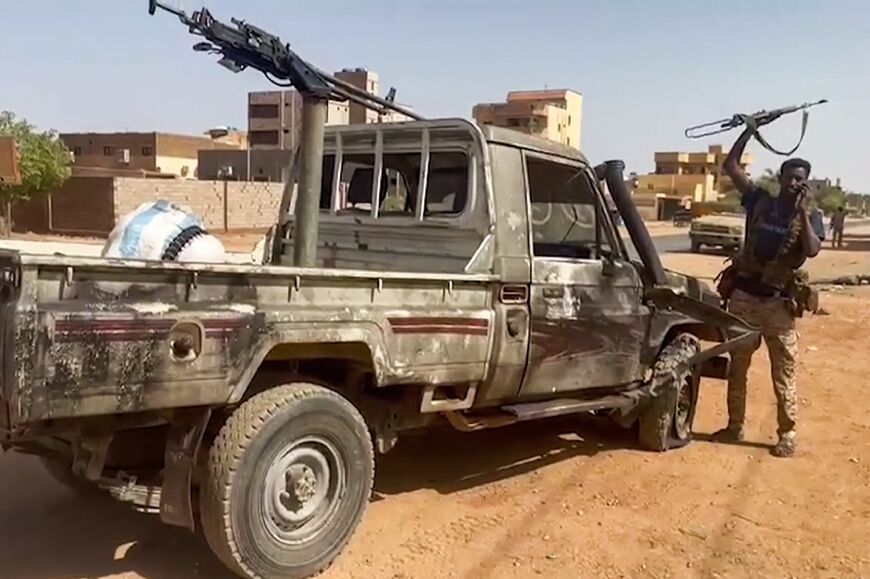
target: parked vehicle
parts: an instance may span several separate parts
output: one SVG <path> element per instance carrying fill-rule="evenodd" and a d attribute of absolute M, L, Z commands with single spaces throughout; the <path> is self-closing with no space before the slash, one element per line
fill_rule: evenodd
<path fill-rule="evenodd" d="M 697 254 L 704 246 L 716 247 L 726 250 L 737 251 L 742 247 L 744 239 L 745 216 L 737 214 L 712 214 L 699 217 L 693 221 L 689 232 L 692 252 Z"/>

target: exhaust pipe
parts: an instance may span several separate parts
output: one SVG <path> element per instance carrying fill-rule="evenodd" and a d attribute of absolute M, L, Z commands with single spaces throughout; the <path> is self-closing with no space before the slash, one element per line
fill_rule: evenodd
<path fill-rule="evenodd" d="M 633 202 L 624 181 L 624 163 L 620 160 L 610 160 L 596 167 L 595 172 L 598 179 L 605 181 L 618 210 L 627 228 L 629 235 L 637 250 L 654 286 L 663 286 L 666 282 L 665 273 L 655 246 L 636 207 Z"/>

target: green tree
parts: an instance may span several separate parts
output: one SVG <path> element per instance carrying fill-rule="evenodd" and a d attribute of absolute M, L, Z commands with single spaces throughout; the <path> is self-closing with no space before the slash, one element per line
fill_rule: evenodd
<path fill-rule="evenodd" d="M 779 178 L 778 174 L 773 170 L 768 168 L 764 170 L 762 176 L 758 178 L 757 185 L 766 191 L 770 194 L 775 196 L 779 194 L 780 189 Z"/>
<path fill-rule="evenodd" d="M 11 235 L 11 208 L 14 203 L 28 200 L 58 188 L 68 179 L 71 173 L 72 157 L 69 151 L 58 137 L 55 131 L 37 132 L 34 126 L 23 119 L 19 119 L 10 111 L 0 111 L 0 135 L 10 136 L 14 139 L 18 150 L 21 185 L 0 185 L 0 200 L 4 208 L 4 235 Z"/>

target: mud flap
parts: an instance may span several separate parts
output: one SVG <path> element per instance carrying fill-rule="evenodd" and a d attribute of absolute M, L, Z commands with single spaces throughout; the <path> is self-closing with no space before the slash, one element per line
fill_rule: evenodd
<path fill-rule="evenodd" d="M 706 363 L 716 364 L 713 360 L 725 354 L 749 345 L 760 336 L 760 330 L 721 308 L 686 296 L 675 293 L 672 289 L 665 287 L 657 287 L 646 291 L 646 297 L 660 309 L 679 312 L 699 322 L 716 328 L 724 339 L 714 346 L 699 352 L 688 360 L 687 364 L 695 368 L 700 368 Z"/>
<path fill-rule="evenodd" d="M 196 456 L 212 412 L 206 409 L 186 412 L 172 423 L 167 439 L 165 452 L 163 482 L 160 505 L 160 516 L 164 523 L 194 530 L 195 525 L 191 495 L 193 473 L 196 463 Z"/>

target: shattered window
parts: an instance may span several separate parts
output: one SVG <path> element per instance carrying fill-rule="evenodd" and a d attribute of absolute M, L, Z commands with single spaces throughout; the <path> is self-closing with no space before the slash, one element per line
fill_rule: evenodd
<path fill-rule="evenodd" d="M 527 161 L 528 184 L 531 209 L 531 224 L 534 255 L 539 256 L 591 259 L 597 256 L 596 212 L 595 192 L 591 183 L 581 168 L 529 157 Z"/>

